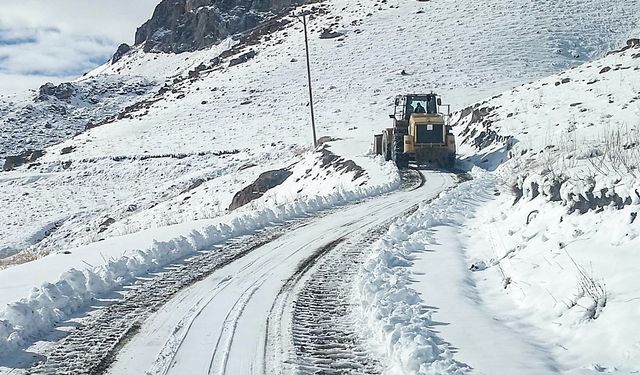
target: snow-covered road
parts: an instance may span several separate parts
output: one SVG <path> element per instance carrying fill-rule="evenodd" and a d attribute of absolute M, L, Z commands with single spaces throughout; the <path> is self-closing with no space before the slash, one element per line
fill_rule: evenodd
<path fill-rule="evenodd" d="M 432 325 L 435 332 L 450 344 L 456 359 L 470 366 L 474 374 L 507 374 L 538 375 L 559 373 L 558 366 L 549 352 L 528 335 L 526 329 L 518 329 L 511 324 L 495 317 L 484 305 L 472 274 L 468 269 L 468 264 L 460 238 L 459 228 L 455 226 L 440 226 L 432 229 L 433 233 L 432 245 L 425 251 L 417 254 L 413 268 L 416 288 L 428 305 L 432 306 Z"/>
<path fill-rule="evenodd" d="M 448 174 L 425 171 L 426 183 L 416 190 L 399 192 L 368 200 L 324 216 L 288 233 L 218 270 L 205 279 L 180 292 L 143 323 L 138 334 L 121 350 L 110 370 L 111 374 L 151 373 L 158 374 L 212 373 L 244 374 L 282 371 L 284 366 L 294 366 L 300 362 L 291 346 L 293 341 L 290 335 L 292 309 L 287 298 L 282 298 L 283 293 L 293 295 L 292 291 L 305 281 L 303 274 L 312 269 L 316 259 L 325 253 L 342 249 L 338 244 L 349 239 L 359 238 L 419 203 L 432 198 L 454 183 L 454 177 Z"/>

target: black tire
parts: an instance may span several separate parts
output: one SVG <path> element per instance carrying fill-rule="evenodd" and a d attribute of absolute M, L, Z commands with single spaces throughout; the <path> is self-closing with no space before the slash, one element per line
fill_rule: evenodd
<path fill-rule="evenodd" d="M 409 156 L 404 153 L 404 134 L 399 132 L 395 132 L 392 147 L 392 158 L 396 165 L 400 169 L 407 169 L 409 165 Z"/>
<path fill-rule="evenodd" d="M 447 158 L 447 163 L 446 163 L 448 168 L 454 168 L 455 166 L 455 161 L 456 159 L 455 154 L 449 154 Z"/>

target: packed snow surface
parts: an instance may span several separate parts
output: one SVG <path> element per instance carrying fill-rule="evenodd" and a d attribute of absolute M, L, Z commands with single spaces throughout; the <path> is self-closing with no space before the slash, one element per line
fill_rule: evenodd
<path fill-rule="evenodd" d="M 44 155 L 0 174 L 0 300 L 6 307 L 0 313 L 0 349 L 23 348 L 75 313 L 84 311 L 94 298 L 130 283 L 133 279 L 225 239 L 284 220 L 393 190 L 400 184 L 394 167 L 368 155 L 372 135 L 389 125 L 387 114 L 396 93 L 436 91 L 457 110 L 503 91 L 502 95 L 481 103 L 458 122 L 458 138 L 464 159 L 496 172 L 505 191 L 478 211 L 476 236 L 464 251 L 488 267 L 482 275 L 503 269 L 477 291 L 497 314 L 516 305 L 512 318 L 530 327 L 532 341 L 551 345 L 554 357 L 568 369 L 637 370 L 638 356 L 632 321 L 638 312 L 631 267 L 636 261 L 638 185 L 632 140 L 616 138 L 615 129 L 637 135 L 639 48 L 633 48 L 590 63 L 639 31 L 640 3 L 609 0 L 555 1 L 460 0 L 423 2 L 334 0 L 316 5 L 317 13 L 310 21 L 313 84 L 319 136 L 338 138 L 327 148 L 339 158 L 324 165 L 322 153 L 311 151 L 302 27 L 295 20 L 252 46 L 230 39 L 208 50 L 177 55 L 144 54 L 138 48 L 114 65 L 104 65 L 74 83 L 76 96 L 37 101 L 15 97 L 1 103 L 3 141 L 0 156 L 44 149 Z M 430 302 L 409 285 L 410 250 L 400 232 L 404 224 L 393 225 L 388 242 L 376 245 L 361 288 L 363 314 L 393 371 L 468 372 L 468 366 L 441 336 L 431 331 L 422 303 Z M 286 168 L 294 173 L 281 185 L 239 210 L 228 210 L 233 196 L 264 172 Z M 463 188 L 415 214 L 433 226 L 451 224 L 440 215 L 463 211 L 473 188 Z M 255 57 L 233 67 L 228 58 L 214 66 L 213 62 L 225 50 L 235 51 L 231 58 L 255 51 Z M 493 240 L 506 244 L 490 258 L 478 245 Z M 598 353 L 599 339 L 623 345 L 624 349 Z M 504 256 L 525 257 L 514 266 L 496 267 Z M 318 39 L 326 28 L 343 34 L 334 39 Z M 508 91 L 513 87 L 581 65 L 575 69 Z M 553 260 L 539 255 L 552 242 Z M 363 170 L 345 168 L 349 159 Z M 614 320 L 626 322 L 608 331 Z M 484 230 L 495 222 L 495 233 Z"/>

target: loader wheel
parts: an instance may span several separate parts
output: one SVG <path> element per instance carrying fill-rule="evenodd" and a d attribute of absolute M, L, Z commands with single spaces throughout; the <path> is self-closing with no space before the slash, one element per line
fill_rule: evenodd
<path fill-rule="evenodd" d="M 394 138 L 391 153 L 392 151 L 392 158 L 396 165 L 400 169 L 407 169 L 409 164 L 409 156 L 404 153 L 404 134 L 397 134 Z"/>
<path fill-rule="evenodd" d="M 446 163 L 448 168 L 454 168 L 455 164 L 455 154 L 449 154 L 447 158 L 447 163 Z"/>
<path fill-rule="evenodd" d="M 399 169 L 408 169 L 409 167 L 409 156 L 404 153 L 400 153 L 402 154 L 397 154 L 396 157 L 395 161 L 396 165 Z"/>

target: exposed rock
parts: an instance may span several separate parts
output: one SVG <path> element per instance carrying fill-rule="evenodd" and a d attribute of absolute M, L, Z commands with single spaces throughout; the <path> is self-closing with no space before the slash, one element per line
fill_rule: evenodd
<path fill-rule="evenodd" d="M 101 233 L 107 230 L 109 226 L 110 226 L 116 222 L 116 220 L 112 218 L 107 218 L 104 222 L 100 224 L 99 228 L 98 233 Z"/>
<path fill-rule="evenodd" d="M 3 165 L 3 171 L 10 171 L 26 163 L 32 163 L 36 161 L 36 160 L 44 155 L 44 151 L 38 150 L 33 151 L 27 151 L 19 155 L 7 156 Z"/>
<path fill-rule="evenodd" d="M 118 48 L 114 55 L 112 56 L 111 63 L 114 64 L 118 61 L 127 53 L 131 50 L 131 46 L 125 43 L 122 43 Z"/>
<path fill-rule="evenodd" d="M 317 139 L 317 146 L 321 146 L 327 143 L 335 141 L 340 140 L 340 138 L 334 138 L 330 136 L 323 136 Z"/>
<path fill-rule="evenodd" d="M 37 99 L 38 101 L 48 100 L 50 96 L 54 96 L 61 100 L 65 100 L 70 98 L 76 93 L 76 89 L 73 84 L 69 83 L 62 83 L 57 86 L 50 82 L 49 82 L 39 87 L 39 95 Z"/>
<path fill-rule="evenodd" d="M 293 5 L 300 5 L 305 0 L 227 0 L 223 1 L 211 0 L 162 0 L 156 8 L 151 19 L 138 28 L 135 38 L 135 45 L 142 45 L 145 52 L 179 53 L 204 49 L 232 35 L 244 32 L 254 28 L 274 14 L 281 12 Z"/>
<path fill-rule="evenodd" d="M 236 58 L 232 59 L 229 63 L 229 67 L 231 67 L 248 61 L 256 56 L 256 52 L 252 50 L 239 56 Z"/>
<path fill-rule="evenodd" d="M 322 168 L 327 168 L 332 167 L 339 172 L 344 173 L 354 172 L 354 176 L 352 180 L 354 181 L 361 177 L 365 175 L 365 170 L 354 162 L 355 161 L 345 159 L 333 153 L 326 148 L 322 148 L 320 152 L 322 153 L 321 164 Z"/>
<path fill-rule="evenodd" d="M 3 166 L 3 170 L 6 171 L 10 171 L 14 169 L 16 167 L 22 164 L 24 164 L 24 159 L 20 156 L 10 156 L 6 158 Z"/>
<path fill-rule="evenodd" d="M 39 92 L 40 96 L 47 96 L 54 95 L 56 88 L 56 87 L 52 82 L 48 82 L 41 86 L 40 85 Z"/>
<path fill-rule="evenodd" d="M 286 169 L 268 171 L 261 174 L 257 179 L 257 180 L 240 191 L 235 195 L 229 207 L 229 210 L 233 210 L 243 206 L 254 200 L 259 198 L 265 194 L 269 190 L 281 184 L 292 175 L 292 172 Z"/>
<path fill-rule="evenodd" d="M 75 147 L 71 146 L 66 146 L 68 147 L 64 147 L 61 151 L 61 155 L 65 155 L 70 153 L 74 151 Z"/>
<path fill-rule="evenodd" d="M 333 31 L 329 29 L 324 29 L 321 34 L 320 37 L 320 39 L 331 39 L 339 37 L 345 35 L 342 33 Z"/>
<path fill-rule="evenodd" d="M 76 91 L 75 87 L 70 83 L 62 83 L 56 87 L 54 94 L 55 97 L 61 100 L 69 99 L 72 95 L 73 96 Z"/>
<path fill-rule="evenodd" d="M 606 55 L 609 55 L 626 51 L 633 48 L 639 48 L 640 46 L 640 38 L 633 38 L 628 40 L 627 39 L 626 45 L 620 49 L 611 51 Z"/>

